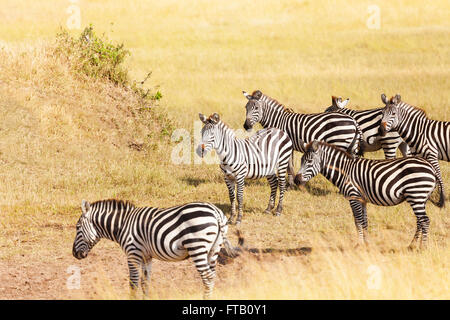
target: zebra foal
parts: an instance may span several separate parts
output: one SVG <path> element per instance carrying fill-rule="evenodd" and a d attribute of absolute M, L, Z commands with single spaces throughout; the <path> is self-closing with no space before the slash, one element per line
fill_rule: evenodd
<path fill-rule="evenodd" d="M 216 113 L 207 118 L 203 114 L 199 114 L 199 118 L 204 124 L 201 133 L 201 141 L 196 151 L 200 157 L 204 157 L 210 150 L 215 149 L 220 160 L 220 167 L 223 172 L 225 181 L 228 188 L 231 205 L 231 223 L 236 213 L 235 208 L 235 201 L 237 196 L 238 208 L 238 215 L 235 223 L 240 225 L 242 217 L 244 182 L 245 178 L 255 179 L 267 177 L 271 190 L 268 206 L 264 212 L 270 213 L 275 205 L 275 200 L 278 188 L 281 189 L 275 215 L 280 215 L 283 208 L 282 204 L 286 187 L 286 172 L 289 160 L 292 154 L 292 143 L 287 134 L 275 128 L 270 128 L 261 130 L 251 137 L 246 139 L 238 139 L 233 130 L 220 120 L 220 116 Z"/>
<path fill-rule="evenodd" d="M 428 160 L 434 167 L 438 175 L 439 182 L 443 185 L 443 180 L 438 160 L 450 161 L 450 123 L 446 121 L 441 121 L 433 120 L 428 118 L 425 111 L 402 101 L 400 95 L 397 95 L 388 100 L 385 94 L 381 94 L 381 98 L 385 106 L 382 110 L 383 115 L 379 129 L 382 136 L 386 135 L 392 131 L 397 132 L 409 146 L 413 155 L 422 157 Z M 444 198 L 440 198 L 443 206 Z"/>
<path fill-rule="evenodd" d="M 324 112 L 340 112 L 353 117 L 358 124 L 363 134 L 362 135 L 363 144 L 362 149 L 366 152 L 374 152 L 383 149 L 386 159 L 396 158 L 396 152 L 399 148 L 404 157 L 410 155 L 408 145 L 403 140 L 397 132 L 388 132 L 383 138 L 380 134 L 379 129 L 382 117 L 382 108 L 371 109 L 367 110 L 355 110 L 347 108 L 346 107 L 350 99 L 342 100 L 342 98 L 332 96 L 332 106 L 328 107 Z"/>
<path fill-rule="evenodd" d="M 425 159 L 416 157 L 411 157 L 383 160 L 372 160 L 363 158 L 355 159 L 345 152 L 325 143 L 314 141 L 305 146 L 306 151 L 301 160 L 301 167 L 295 178 L 296 184 L 304 184 L 319 173 L 339 188 L 340 192 L 349 200 L 358 234 L 360 243 L 367 243 L 367 222 L 366 202 L 382 206 L 393 206 L 401 203 L 406 200 L 412 208 L 417 220 L 417 229 L 409 248 L 413 248 L 421 235 L 420 246 L 426 246 L 429 226 L 429 219 L 426 214 L 425 207 L 428 200 L 435 187 L 439 186 L 441 200 L 443 196 L 443 186 L 439 181 L 434 167 Z"/>
<path fill-rule="evenodd" d="M 92 203 L 83 200 L 81 205 L 82 213 L 76 225 L 76 234 L 73 246 L 73 256 L 78 259 L 86 258 L 90 251 L 100 239 L 105 238 L 118 243 L 126 254 L 128 263 L 131 292 L 139 287 L 140 282 L 144 295 L 148 295 L 148 282 L 150 278 L 152 259 L 154 258 L 165 261 L 179 261 L 191 258 L 202 279 L 204 286 L 204 298 L 209 298 L 213 289 L 216 273 L 215 268 L 221 244 L 230 256 L 235 256 L 237 252 L 230 244 L 226 237 L 227 231 L 227 219 L 220 209 L 209 203 L 195 202 L 164 209 L 149 207 L 136 207 L 129 202 L 118 200 L 103 200 Z M 240 244 L 244 240 L 240 238 Z"/>

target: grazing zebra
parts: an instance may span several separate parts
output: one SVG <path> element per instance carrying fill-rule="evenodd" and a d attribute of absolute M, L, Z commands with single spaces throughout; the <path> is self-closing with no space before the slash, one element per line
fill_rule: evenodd
<path fill-rule="evenodd" d="M 409 157 L 385 160 L 374 160 L 362 158 L 356 159 L 352 157 L 347 153 L 331 145 L 314 140 L 305 147 L 306 151 L 301 160 L 301 168 L 295 178 L 296 184 L 302 184 L 308 181 L 316 175 L 320 173 L 339 188 L 340 192 L 349 200 L 352 209 L 360 243 L 367 243 L 367 217 L 366 206 L 367 202 L 382 206 L 391 206 L 396 205 L 406 200 L 411 206 L 417 219 L 417 229 L 409 248 L 414 247 L 421 234 L 420 246 L 426 246 L 429 226 L 429 219 L 426 215 L 425 207 L 426 203 L 436 186 L 439 185 L 441 200 L 443 196 L 443 186 L 438 180 L 436 171 L 428 161 L 422 158 L 414 157 Z M 436 205 L 440 206 L 443 201 L 439 201 Z"/>
<path fill-rule="evenodd" d="M 336 145 L 336 146 L 353 154 L 362 155 L 361 141 L 362 139 L 362 132 L 355 120 L 349 115 L 337 113 L 300 114 L 286 108 L 276 100 L 268 96 L 264 95 L 261 91 L 256 90 L 251 95 L 243 91 L 244 96 L 249 100 L 246 105 L 246 119 L 243 127 L 248 131 L 252 129 L 255 123 L 259 122 L 264 128 L 275 127 L 287 133 L 293 144 L 294 150 L 304 152 L 302 145 L 303 141 L 311 141 L 315 139 L 321 141 Z M 293 186 L 294 167 L 292 158 L 289 163 L 288 173 L 289 177 L 289 184 Z"/>
<path fill-rule="evenodd" d="M 332 96 L 332 106 L 328 107 L 324 112 L 340 112 L 349 115 L 355 119 L 363 133 L 363 147 L 364 152 L 374 152 L 383 149 L 386 159 L 396 158 L 396 152 L 399 148 L 404 157 L 409 156 L 409 149 L 407 144 L 403 140 L 397 132 L 391 132 L 382 137 L 380 135 L 379 131 L 382 115 L 382 108 L 366 110 L 354 110 L 345 108 L 349 101 L 348 97 L 344 102 L 340 97 L 336 97 Z"/>
<path fill-rule="evenodd" d="M 243 204 L 244 178 L 256 179 L 267 177 L 271 190 L 268 208 L 264 211 L 269 214 L 275 206 L 275 200 L 278 187 L 280 190 L 280 195 L 275 215 L 281 215 L 283 207 L 282 205 L 286 184 L 286 179 L 285 177 L 289 159 L 292 153 L 292 143 L 287 134 L 280 130 L 275 128 L 264 129 L 259 131 L 251 137 L 246 139 L 237 139 L 233 130 L 220 120 L 220 116 L 216 113 L 212 114 L 208 119 L 203 114 L 199 114 L 200 119 L 204 124 L 201 133 L 201 141 L 197 148 L 197 153 L 200 157 L 204 157 L 210 150 L 215 149 L 221 162 L 220 167 L 224 174 L 224 178 L 229 191 L 229 196 L 231 204 L 231 214 L 230 221 L 231 223 L 235 215 L 235 188 L 237 184 L 238 215 L 236 220 L 236 224 L 240 224 L 242 216 Z"/>
<path fill-rule="evenodd" d="M 204 297 L 209 298 L 213 289 L 216 272 L 215 268 L 218 253 L 222 244 L 230 256 L 234 256 L 235 249 L 230 244 L 226 237 L 227 229 L 227 219 L 221 210 L 212 204 L 200 202 L 186 204 L 164 209 L 148 207 L 136 207 L 129 202 L 118 200 L 103 200 L 92 203 L 82 200 L 82 214 L 76 225 L 76 235 L 73 246 L 73 254 L 75 258 L 80 259 L 86 258 L 90 250 L 102 237 L 117 242 L 122 248 L 127 256 L 129 269 L 130 285 L 133 292 L 139 285 L 139 279 L 145 296 L 148 292 L 148 281 L 150 277 L 152 259 L 154 258 L 165 261 L 178 261 L 191 258 L 201 276 L 205 288 Z"/>
<path fill-rule="evenodd" d="M 443 185 L 443 180 L 438 160 L 450 161 L 450 123 L 446 121 L 440 121 L 428 119 L 425 111 L 410 105 L 402 101 L 399 94 L 389 100 L 382 93 L 381 98 L 385 106 L 382 110 L 383 115 L 380 127 L 380 132 L 382 136 L 386 135 L 389 131 L 397 131 L 410 148 L 412 154 L 427 159 L 434 167 L 438 175 L 439 182 Z"/>

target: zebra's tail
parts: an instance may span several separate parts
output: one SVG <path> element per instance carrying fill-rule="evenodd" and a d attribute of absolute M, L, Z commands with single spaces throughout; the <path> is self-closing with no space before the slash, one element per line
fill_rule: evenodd
<path fill-rule="evenodd" d="M 433 204 L 440 208 L 443 208 L 445 205 L 445 200 L 444 185 L 442 179 L 440 179 L 440 177 L 436 175 L 439 187 L 439 201 L 437 202 L 432 201 Z"/>
<path fill-rule="evenodd" d="M 364 150 L 365 142 L 363 139 L 363 133 L 361 129 L 358 124 L 354 121 L 355 122 L 356 132 L 351 144 L 347 147 L 347 152 L 352 155 L 356 154 L 358 157 L 362 157 L 364 154 Z"/>
<path fill-rule="evenodd" d="M 233 247 L 230 242 L 227 238 L 224 238 L 224 248 L 227 256 L 233 258 L 237 258 L 235 257 L 239 256 L 243 249 L 244 241 L 244 239 L 240 231 L 241 230 L 236 230 L 236 233 L 238 237 L 238 245 L 237 247 Z"/>

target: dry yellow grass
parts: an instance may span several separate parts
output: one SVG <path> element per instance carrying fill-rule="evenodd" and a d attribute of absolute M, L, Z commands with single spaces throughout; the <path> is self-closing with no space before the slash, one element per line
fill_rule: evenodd
<path fill-rule="evenodd" d="M 159 134 L 166 114 L 178 127 L 192 131 L 198 113 L 219 112 L 224 120 L 234 128 L 243 127 L 245 100 L 240 91 L 259 89 L 300 112 L 319 112 L 329 105 L 331 95 L 350 96 L 350 107 L 362 109 L 381 105 L 380 94 L 400 93 L 405 101 L 423 107 L 433 119 L 448 120 L 450 49 L 448 41 L 450 31 L 449 6 L 445 0 L 425 4 L 419 1 L 376 1 L 381 11 L 380 30 L 367 29 L 368 4 L 355 1 L 233 1 L 214 3 L 207 1 L 186 2 L 172 1 L 83 1 L 79 4 L 83 26 L 92 23 L 99 34 L 104 31 L 113 39 L 124 43 L 132 51 L 128 64 L 133 78 L 142 79 L 148 70 L 154 70 L 150 82 L 161 86 L 163 99 L 152 115 L 133 113 L 136 101 L 131 93 L 103 82 L 73 76 L 66 65 L 51 55 L 52 41 L 60 25 L 65 27 L 69 2 L 4 0 L 0 9 L 0 49 L 0 187 L 0 298 L 128 298 L 126 259 L 116 245 L 100 242 L 85 261 L 76 261 L 70 254 L 81 199 L 95 200 L 114 197 L 131 200 L 138 205 L 166 206 L 196 200 L 211 201 L 228 212 L 228 194 L 217 165 L 173 165 L 168 156 L 175 144 Z M 288 192 L 285 199 L 285 213 L 278 218 L 262 214 L 269 192 L 266 181 L 250 182 L 246 189 L 242 230 L 249 246 L 283 248 L 312 246 L 312 255 L 298 257 L 268 256 L 258 260 L 248 255 L 220 268 L 214 297 L 221 299 L 450 299 L 449 205 L 441 210 L 430 204 L 426 208 L 431 219 L 430 248 L 422 253 L 405 251 L 415 229 L 415 219 L 408 204 L 387 208 L 368 205 L 370 246 L 369 250 L 353 250 L 356 234 L 348 202 L 322 177 L 316 177 L 307 188 Z M 188 299 L 201 297 L 201 281 L 190 263 L 171 264 L 155 261 L 150 293 L 153 299 Z M 72 265 L 81 267 L 81 290 L 67 290 L 67 268 Z M 450 164 L 440 162 L 449 200 Z M 146 144 L 143 151 L 128 148 L 129 142 Z M 380 152 L 369 157 L 383 157 Z"/>

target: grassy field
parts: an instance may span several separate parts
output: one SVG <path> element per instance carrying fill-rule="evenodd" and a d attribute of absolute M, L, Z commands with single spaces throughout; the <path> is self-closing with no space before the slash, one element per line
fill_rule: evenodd
<path fill-rule="evenodd" d="M 199 113 L 217 112 L 233 128 L 242 128 L 245 116 L 243 91 L 260 90 L 299 112 L 320 112 L 331 104 L 331 94 L 350 98 L 349 107 L 357 109 L 381 107 L 380 94 L 392 95 L 399 93 L 404 101 L 424 108 L 432 119 L 448 120 L 450 77 L 450 7 L 447 1 L 372 1 L 222 1 L 78 1 L 82 28 L 92 23 L 97 33 L 124 44 L 131 54 L 126 63 L 132 78 L 142 80 L 152 70 L 148 88 L 162 91 L 163 97 L 148 113 L 139 112 L 135 95 L 130 92 L 104 81 L 74 75 L 65 62 L 53 55 L 54 39 L 60 27 L 67 28 L 69 1 L 24 1 L 2 0 L 0 10 L 0 144 L 0 299 L 103 299 L 128 298 L 126 259 L 118 247 L 111 242 L 100 242 L 87 259 L 80 262 L 72 257 L 71 250 L 82 198 L 91 201 L 109 198 L 129 199 L 136 204 L 163 207 L 196 200 L 209 201 L 229 212 L 228 193 L 217 165 L 195 164 L 192 153 L 190 164 L 174 165 L 169 156 L 177 143 L 170 140 L 172 129 L 187 129 L 194 137 L 194 125 Z M 314 249 L 308 256 L 269 255 L 258 258 L 248 255 L 219 268 L 214 299 L 450 299 L 449 203 L 443 210 L 428 203 L 427 212 L 431 220 L 429 249 L 420 253 L 406 250 L 415 230 L 415 218 L 408 204 L 387 208 L 368 205 L 370 249 L 354 249 L 356 233 L 348 202 L 322 177 L 317 177 L 304 188 L 289 191 L 285 196 L 283 216 L 277 218 L 263 214 L 269 193 L 267 181 L 250 181 L 245 190 L 242 230 L 250 247 L 290 248 L 308 246 Z M 201 298 L 202 284 L 190 261 L 174 264 L 155 261 L 150 290 L 152 299 L 184 299 Z M 380 29 L 367 27 L 369 5 L 377 5 L 380 10 Z M 81 288 L 69 290 L 67 283 L 73 265 L 81 269 Z M 449 200 L 450 164 L 440 162 Z M 234 225 L 230 230 L 230 238 L 235 242 Z M 381 159 L 382 152 L 366 155 Z M 74 29 L 71 34 L 78 35 L 82 30 Z"/>

